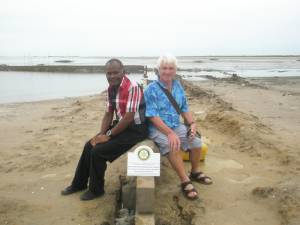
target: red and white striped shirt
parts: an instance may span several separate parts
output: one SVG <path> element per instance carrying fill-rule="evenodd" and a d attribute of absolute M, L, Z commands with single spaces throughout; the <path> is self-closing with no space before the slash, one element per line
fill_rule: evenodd
<path fill-rule="evenodd" d="M 135 124 L 141 124 L 145 122 L 145 105 L 142 88 L 134 81 L 130 81 L 125 74 L 120 85 L 117 89 L 112 88 L 114 87 L 109 86 L 107 91 L 106 112 L 115 112 L 118 121 L 120 121 L 124 116 L 126 112 L 135 112 L 134 121 Z"/>

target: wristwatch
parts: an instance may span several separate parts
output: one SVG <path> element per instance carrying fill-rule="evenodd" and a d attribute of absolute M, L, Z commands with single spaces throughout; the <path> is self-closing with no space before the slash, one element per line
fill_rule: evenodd
<path fill-rule="evenodd" d="M 111 137 L 112 137 L 112 132 L 110 128 L 106 133 L 106 136 Z"/>
<path fill-rule="evenodd" d="M 185 125 L 190 127 L 191 125 L 195 123 L 195 121 L 190 122 L 192 123 L 185 123 Z"/>

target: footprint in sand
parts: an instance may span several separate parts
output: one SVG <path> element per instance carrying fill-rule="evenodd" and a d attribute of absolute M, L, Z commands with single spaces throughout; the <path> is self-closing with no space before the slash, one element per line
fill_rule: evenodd
<path fill-rule="evenodd" d="M 53 178 L 56 177 L 57 174 L 53 173 L 51 174 L 46 174 L 40 177 L 43 179 Z"/>
<path fill-rule="evenodd" d="M 230 159 L 224 159 L 218 158 L 211 156 L 209 160 L 210 160 L 210 163 L 206 165 L 205 166 L 208 171 L 214 172 L 218 172 L 225 169 L 243 169 L 244 167 L 242 164 L 234 160 Z"/>

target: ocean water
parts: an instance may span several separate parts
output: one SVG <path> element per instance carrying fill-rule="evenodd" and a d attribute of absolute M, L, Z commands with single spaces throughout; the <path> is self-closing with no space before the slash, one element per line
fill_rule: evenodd
<path fill-rule="evenodd" d="M 0 72 L 0 103 L 10 103 L 34 101 L 53 99 L 59 99 L 69 97 L 82 96 L 96 94 L 100 93 L 106 89 L 108 85 L 105 74 L 78 74 L 56 73 L 25 72 Z M 136 74 L 130 74 L 128 78 L 138 81 L 142 80 L 142 75 Z"/>
<path fill-rule="evenodd" d="M 6 103 L 43 100 L 88 95 L 102 92 L 108 85 L 104 74 L 78 74 L 56 73 L 22 72 L 4 72 L 0 71 L 0 103 Z M 236 74 L 243 77 L 271 77 L 300 76 L 300 56 L 255 57 L 253 56 L 236 57 L 223 56 L 221 57 L 203 56 L 178 57 L 178 67 L 183 71 L 177 71 L 184 79 L 193 80 L 204 80 L 207 75 L 217 77 L 227 77 Z M 0 56 L 0 65 L 36 65 L 40 64 L 49 65 L 103 65 L 111 57 L 101 57 L 91 56 L 87 57 L 77 56 L 24 56 L 14 57 Z M 119 57 L 125 65 L 147 65 L 150 69 L 156 66 L 157 57 Z M 131 79 L 139 81 L 142 79 L 142 74 L 130 74 Z M 149 74 L 151 79 L 156 78 L 152 71 Z M 61 62 L 61 60 L 69 60 L 69 63 Z"/>

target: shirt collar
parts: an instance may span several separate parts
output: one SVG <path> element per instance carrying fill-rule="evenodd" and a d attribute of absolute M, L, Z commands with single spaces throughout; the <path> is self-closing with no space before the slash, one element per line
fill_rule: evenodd
<path fill-rule="evenodd" d="M 165 84 L 161 81 L 160 81 L 159 77 L 156 81 L 157 82 L 160 84 L 162 85 L 160 86 L 164 86 L 162 87 L 167 88 Z M 172 89 L 174 87 L 174 83 L 175 83 L 173 79 L 172 81 Z"/>
<path fill-rule="evenodd" d="M 119 87 L 120 88 L 122 89 L 125 85 L 128 79 L 125 74 L 122 79 L 121 83 Z"/>

